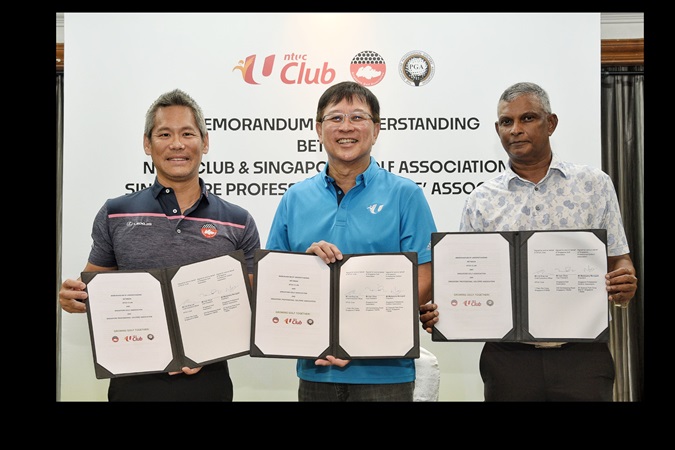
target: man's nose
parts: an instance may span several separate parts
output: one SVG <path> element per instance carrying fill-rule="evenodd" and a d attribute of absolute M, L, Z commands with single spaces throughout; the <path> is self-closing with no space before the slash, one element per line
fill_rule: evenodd
<path fill-rule="evenodd" d="M 171 144 L 171 148 L 174 149 L 182 149 L 185 147 L 183 143 L 181 142 L 180 137 L 176 136 L 178 137 L 174 138 Z"/>
<path fill-rule="evenodd" d="M 517 135 L 522 133 L 522 131 L 519 123 L 518 122 L 514 122 L 512 128 L 511 126 L 511 131 L 510 131 L 512 135 Z"/>

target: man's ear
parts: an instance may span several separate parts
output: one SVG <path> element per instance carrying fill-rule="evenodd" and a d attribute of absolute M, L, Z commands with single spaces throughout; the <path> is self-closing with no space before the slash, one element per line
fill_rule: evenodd
<path fill-rule="evenodd" d="M 318 136 L 321 145 L 322 143 L 323 145 L 322 138 L 322 123 L 320 122 L 316 122 L 315 125 L 315 130 Z"/>
<path fill-rule="evenodd" d="M 209 150 L 209 138 L 208 131 L 205 135 L 203 140 L 204 144 L 202 152 L 203 154 L 207 154 Z"/>
<path fill-rule="evenodd" d="M 548 117 L 548 133 L 550 137 L 553 134 L 557 127 L 558 123 L 558 118 L 556 114 L 555 113 L 551 113 Z"/>
<path fill-rule="evenodd" d="M 147 136 L 144 135 L 143 139 L 143 143 L 144 151 L 146 155 L 151 155 L 151 145 L 150 141 Z"/>
<path fill-rule="evenodd" d="M 381 129 L 381 125 L 379 122 L 374 124 L 373 139 L 373 143 L 374 145 L 379 135 L 380 129 Z"/>

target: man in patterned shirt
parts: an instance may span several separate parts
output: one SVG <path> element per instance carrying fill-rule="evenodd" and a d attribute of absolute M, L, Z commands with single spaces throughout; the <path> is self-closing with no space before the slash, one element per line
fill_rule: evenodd
<path fill-rule="evenodd" d="M 503 173 L 477 187 L 466 200 L 460 224 L 460 231 L 485 232 L 526 230 L 580 229 L 596 228 L 607 229 L 608 272 L 606 276 L 607 299 L 624 308 L 637 291 L 637 280 L 621 218 L 617 197 L 610 177 L 599 169 L 562 161 L 552 151 L 550 139 L 558 124 L 558 117 L 551 110 L 548 94 L 535 83 L 521 82 L 507 88 L 499 99 L 495 128 L 509 159 L 509 164 Z M 607 343 L 519 343 L 485 342 L 480 359 L 480 369 L 486 401 L 612 401 L 615 372 L 613 359 Z M 438 320 L 436 306 L 429 304 L 422 307 L 421 321 L 428 332 Z"/>

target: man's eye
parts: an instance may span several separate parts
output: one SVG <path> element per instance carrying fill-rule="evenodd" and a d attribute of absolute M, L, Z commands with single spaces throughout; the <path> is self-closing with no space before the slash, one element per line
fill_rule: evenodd
<path fill-rule="evenodd" d="M 343 121 L 343 116 L 341 115 L 333 115 L 335 116 L 330 116 L 328 119 L 329 121 L 336 122 L 338 123 Z"/>
<path fill-rule="evenodd" d="M 354 122 L 360 122 L 364 120 L 365 120 L 365 118 L 364 116 L 356 115 L 352 115 L 351 117 L 351 121 Z"/>

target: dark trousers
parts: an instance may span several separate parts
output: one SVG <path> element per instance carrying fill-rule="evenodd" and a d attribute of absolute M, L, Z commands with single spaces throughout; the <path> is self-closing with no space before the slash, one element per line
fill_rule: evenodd
<path fill-rule="evenodd" d="M 559 348 L 537 348 L 531 344 L 487 342 L 484 346 L 480 358 L 480 371 L 484 386 L 485 401 L 612 401 L 615 372 L 614 363 L 607 343 L 568 343 Z"/>
<path fill-rule="evenodd" d="M 226 361 L 203 366 L 197 374 L 191 375 L 181 374 L 171 375 L 167 373 L 139 375 L 111 378 L 108 393 L 109 402 L 128 401 L 159 402 L 163 401 L 182 402 L 231 402 L 233 398 L 233 387 Z"/>
<path fill-rule="evenodd" d="M 414 382 L 393 384 L 355 384 L 333 383 L 325 383 L 306 381 L 299 378 L 299 383 L 298 398 L 300 402 L 370 402 L 413 401 Z"/>

